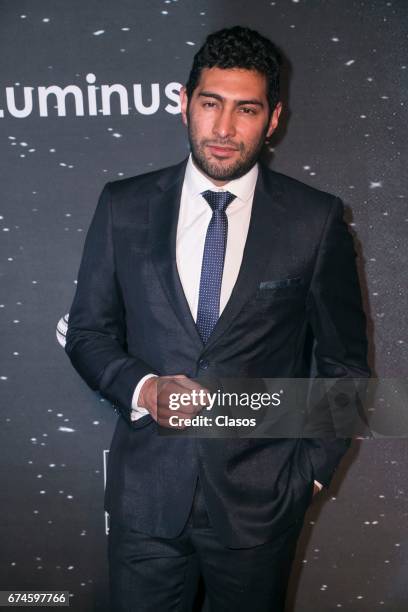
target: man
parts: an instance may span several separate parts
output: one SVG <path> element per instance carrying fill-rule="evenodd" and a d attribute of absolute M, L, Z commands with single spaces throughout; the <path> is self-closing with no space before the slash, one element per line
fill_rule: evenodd
<path fill-rule="evenodd" d="M 199 574 L 203 576 L 212 612 L 256 610 L 262 612 L 283 610 L 290 568 L 305 512 L 315 491 L 328 484 L 350 440 L 338 438 L 213 438 L 159 435 L 158 423 L 169 429 L 169 394 L 201 389 L 197 379 L 203 375 L 224 378 L 301 378 L 309 375 L 305 346 L 308 328 L 313 331 L 317 374 L 322 377 L 368 377 L 365 325 L 352 240 L 342 219 L 343 209 L 339 199 L 267 169 L 257 161 L 263 145 L 277 127 L 282 105 L 279 99 L 279 57 L 272 43 L 251 29 L 236 27 L 211 34 L 196 55 L 186 88 L 181 91 L 182 118 L 188 129 L 191 151 L 189 159 L 174 167 L 105 185 L 87 236 L 69 323 L 66 350 L 75 368 L 89 385 L 115 404 L 120 413 L 110 452 L 106 501 L 111 520 L 109 547 L 112 610 L 191 610 Z M 198 410 L 190 404 L 180 409 L 183 416 L 193 415 Z"/>

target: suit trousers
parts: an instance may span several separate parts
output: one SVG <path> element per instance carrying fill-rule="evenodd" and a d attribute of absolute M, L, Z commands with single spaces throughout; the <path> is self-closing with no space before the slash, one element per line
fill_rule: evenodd
<path fill-rule="evenodd" d="M 110 525 L 108 549 L 111 602 L 111 612 L 191 612 L 198 609 L 194 603 L 201 574 L 211 612 L 283 612 L 290 571 L 303 521 L 298 520 L 276 538 L 254 547 L 235 549 L 224 547 L 211 525 L 206 509 L 201 486 L 198 479 L 191 511 L 185 527 L 179 536 L 170 539 L 153 537 L 115 523 Z"/>

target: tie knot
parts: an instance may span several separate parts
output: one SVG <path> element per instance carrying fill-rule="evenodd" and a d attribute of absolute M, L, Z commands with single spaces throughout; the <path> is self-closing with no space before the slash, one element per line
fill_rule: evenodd
<path fill-rule="evenodd" d="M 231 202 L 235 199 L 235 195 L 227 191 L 224 192 L 207 190 L 201 194 L 205 199 L 213 211 L 224 211 Z"/>

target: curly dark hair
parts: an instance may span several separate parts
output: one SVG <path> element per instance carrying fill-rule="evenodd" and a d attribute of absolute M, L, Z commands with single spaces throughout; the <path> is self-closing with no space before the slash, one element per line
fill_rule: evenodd
<path fill-rule="evenodd" d="M 279 77 L 281 57 L 274 44 L 256 31 L 246 27 L 236 26 L 223 29 L 209 35 L 203 45 L 195 55 L 189 77 L 186 86 L 187 95 L 189 100 L 198 84 L 203 68 L 219 67 L 224 69 L 239 68 L 254 70 L 266 76 L 267 82 L 267 95 L 270 115 L 279 101 Z"/>

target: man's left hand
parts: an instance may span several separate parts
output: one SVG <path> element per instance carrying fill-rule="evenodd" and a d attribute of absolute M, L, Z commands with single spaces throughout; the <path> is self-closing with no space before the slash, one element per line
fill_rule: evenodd
<path fill-rule="evenodd" d="M 313 497 L 322 490 L 322 487 L 320 486 L 315 482 L 314 483 Z"/>

